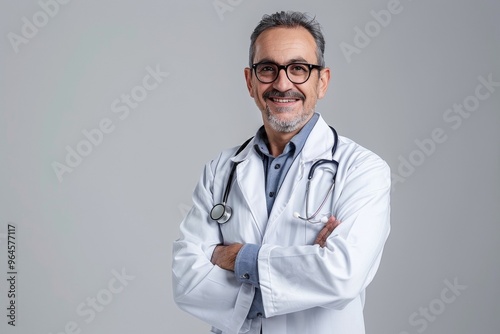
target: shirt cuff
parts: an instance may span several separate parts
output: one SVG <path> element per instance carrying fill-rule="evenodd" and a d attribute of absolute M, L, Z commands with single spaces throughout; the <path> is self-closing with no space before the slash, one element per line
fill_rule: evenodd
<path fill-rule="evenodd" d="M 236 257 L 234 270 L 236 278 L 240 283 L 249 283 L 258 288 L 259 287 L 258 264 L 257 262 L 258 258 L 258 254 L 260 249 L 260 245 L 252 244 L 245 244 L 241 248 Z"/>
<path fill-rule="evenodd" d="M 248 319 L 254 319 L 256 318 L 265 317 L 265 316 L 262 297 L 260 289 L 256 288 L 254 298 L 251 307 L 247 316 Z"/>

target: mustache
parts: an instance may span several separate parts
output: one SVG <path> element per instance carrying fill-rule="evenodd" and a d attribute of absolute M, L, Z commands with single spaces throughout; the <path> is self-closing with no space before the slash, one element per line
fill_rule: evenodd
<path fill-rule="evenodd" d="M 291 91 L 281 92 L 277 90 L 273 89 L 269 91 L 268 91 L 263 94 L 264 99 L 275 98 L 298 98 L 303 100 L 306 98 L 305 97 L 302 93 L 294 91 Z"/>

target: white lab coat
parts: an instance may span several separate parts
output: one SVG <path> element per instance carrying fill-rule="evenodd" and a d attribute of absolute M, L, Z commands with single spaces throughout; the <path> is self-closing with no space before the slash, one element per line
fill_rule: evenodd
<path fill-rule="evenodd" d="M 318 217 L 332 213 L 342 222 L 328 238 L 326 247 L 321 248 L 313 243 L 323 224 L 312 224 L 294 217 L 296 211 L 305 216 L 305 189 L 309 170 L 313 162 L 319 159 L 331 159 L 331 149 L 334 141 L 332 131 L 320 116 L 309 136 L 302 151 L 292 165 L 280 189 L 269 217 L 266 207 L 263 164 L 253 147 L 253 139 L 241 153 L 234 157 L 236 148 L 223 151 L 217 158 L 207 164 L 193 195 L 194 205 L 180 225 L 181 237 L 174 242 L 172 267 L 174 299 L 179 307 L 211 325 L 213 333 L 259 333 L 261 325 L 263 334 L 365 334 L 363 315 L 365 289 L 372 280 L 380 263 L 383 247 L 389 233 L 389 215 L 390 173 L 388 165 L 375 154 L 341 135 L 334 158 L 339 162 L 334 193 Z M 246 319 L 255 291 L 251 285 L 238 283 L 233 272 L 224 270 L 210 262 L 214 247 L 222 242 L 226 244 L 237 243 L 262 244 L 258 257 L 258 268 L 266 318 Z M 213 205 L 221 201 L 228 177 L 232 161 L 242 161 L 237 167 L 228 202 L 233 211 L 232 217 L 226 224 L 220 225 L 208 217 Z M 315 171 L 313 192 L 310 197 L 309 215 L 318 208 L 331 183 L 331 175 L 326 168 Z"/>

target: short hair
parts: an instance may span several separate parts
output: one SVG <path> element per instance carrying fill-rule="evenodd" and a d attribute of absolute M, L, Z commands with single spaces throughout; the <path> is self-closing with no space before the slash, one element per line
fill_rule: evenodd
<path fill-rule="evenodd" d="M 255 53 L 255 43 L 260 34 L 269 29 L 280 27 L 291 28 L 303 27 L 309 31 L 314 38 L 317 48 L 316 52 L 318 64 L 324 68 L 325 64 L 324 58 L 325 42 L 320 24 L 316 21 L 315 17 L 310 17 L 305 13 L 293 11 L 282 11 L 269 15 L 264 15 L 261 20 L 252 33 L 250 39 L 251 40 L 249 54 L 249 65 L 252 66 Z"/>

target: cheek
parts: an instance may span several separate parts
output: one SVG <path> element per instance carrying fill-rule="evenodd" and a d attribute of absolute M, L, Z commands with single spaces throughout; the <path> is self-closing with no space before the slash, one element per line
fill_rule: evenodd
<path fill-rule="evenodd" d="M 258 98 L 259 96 L 259 86 L 257 82 L 253 81 L 252 82 L 251 90 L 250 92 L 252 97 L 254 98 Z"/>
<path fill-rule="evenodd" d="M 318 88 L 319 87 L 311 87 L 307 92 L 306 97 L 309 99 L 307 100 L 315 101 L 319 98 L 320 92 Z"/>
<path fill-rule="evenodd" d="M 266 99 L 263 96 L 265 92 L 266 92 L 271 88 L 259 86 L 255 86 L 254 93 L 255 97 L 259 99 L 260 100 L 264 101 Z"/>

